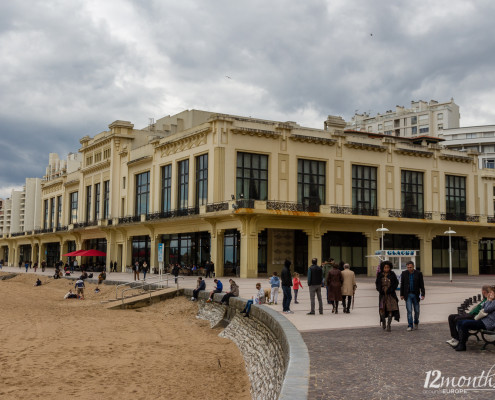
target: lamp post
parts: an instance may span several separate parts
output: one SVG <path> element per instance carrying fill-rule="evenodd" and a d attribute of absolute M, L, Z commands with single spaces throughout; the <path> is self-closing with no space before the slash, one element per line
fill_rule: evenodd
<path fill-rule="evenodd" d="M 383 226 L 383 223 L 381 227 L 381 228 L 376 229 L 377 232 L 381 232 L 381 251 L 383 257 L 384 255 L 384 233 L 389 231 L 388 229 Z"/>
<path fill-rule="evenodd" d="M 450 282 L 452 282 L 452 253 L 451 236 L 452 234 L 456 234 L 455 230 L 454 232 L 449 226 L 449 230 L 445 231 L 444 234 L 448 234 L 449 238 L 449 272 Z"/>

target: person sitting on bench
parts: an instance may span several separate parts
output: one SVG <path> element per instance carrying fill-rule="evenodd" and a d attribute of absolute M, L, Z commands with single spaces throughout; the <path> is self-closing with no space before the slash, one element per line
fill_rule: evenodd
<path fill-rule="evenodd" d="M 208 300 L 206 301 L 208 302 L 212 302 L 214 294 L 217 293 L 222 293 L 223 285 L 220 280 L 215 278 L 214 281 L 214 282 L 216 285 L 213 291 L 210 292 L 210 295 Z"/>
<path fill-rule="evenodd" d="M 469 320 L 461 321 L 459 328 L 459 344 L 455 348 L 456 351 L 466 351 L 466 344 L 468 337 L 468 330 L 495 330 L 495 286 L 491 286 L 487 294 L 487 300 L 483 307 L 484 314 L 479 313 L 475 320 Z"/>
<path fill-rule="evenodd" d="M 459 336 L 457 328 L 457 325 L 461 323 L 461 321 L 468 320 L 474 320 L 476 316 L 482 309 L 486 300 L 487 294 L 490 288 L 490 285 L 483 285 L 481 289 L 483 300 L 474 308 L 466 314 L 452 314 L 448 316 L 448 321 L 451 335 L 451 339 L 450 339 L 445 342 L 454 347 L 458 346 L 459 341 Z"/>

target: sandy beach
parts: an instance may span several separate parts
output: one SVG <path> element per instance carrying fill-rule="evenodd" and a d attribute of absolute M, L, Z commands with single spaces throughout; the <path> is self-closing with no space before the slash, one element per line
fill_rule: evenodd
<path fill-rule="evenodd" d="M 5 399 L 161 399 L 250 399 L 249 383 L 242 356 L 234 343 L 218 337 L 219 331 L 210 329 L 208 322 L 196 319 L 197 305 L 182 297 L 136 310 L 105 310 L 100 301 L 115 296 L 115 286 L 102 285 L 100 294 L 94 293 L 95 284 L 87 284 L 85 300 L 63 300 L 64 295 L 74 286 L 74 281 L 41 277 L 42 286 L 34 287 L 37 276 L 33 274 L 23 274 L 0 283 L 0 398 Z"/>

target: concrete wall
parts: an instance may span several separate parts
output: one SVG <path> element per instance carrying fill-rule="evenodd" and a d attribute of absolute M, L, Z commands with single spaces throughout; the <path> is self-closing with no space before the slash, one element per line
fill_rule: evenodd
<path fill-rule="evenodd" d="M 244 317 L 240 312 L 246 304 L 246 300 L 241 298 L 231 298 L 228 307 L 215 303 L 205 303 L 209 293 L 201 292 L 198 313 L 199 318 L 209 320 L 212 327 L 226 326 L 219 336 L 231 339 L 238 347 L 243 355 L 250 380 L 252 398 L 257 400 L 266 399 L 307 399 L 309 375 L 309 357 L 306 345 L 297 329 L 284 317 L 275 311 L 264 306 L 252 305 L 249 319 Z M 184 296 L 192 297 L 192 289 L 184 289 Z M 224 295 L 217 294 L 214 299 L 219 302 Z"/>

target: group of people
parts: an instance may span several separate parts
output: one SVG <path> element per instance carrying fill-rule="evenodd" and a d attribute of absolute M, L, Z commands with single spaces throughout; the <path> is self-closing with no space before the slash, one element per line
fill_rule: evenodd
<path fill-rule="evenodd" d="M 483 285 L 481 289 L 482 299 L 480 303 L 467 313 L 459 314 L 452 314 L 448 316 L 448 321 L 451 335 L 451 339 L 447 340 L 447 343 L 457 351 L 466 351 L 466 343 L 469 336 L 469 331 L 486 330 L 495 331 L 495 286 Z"/>

